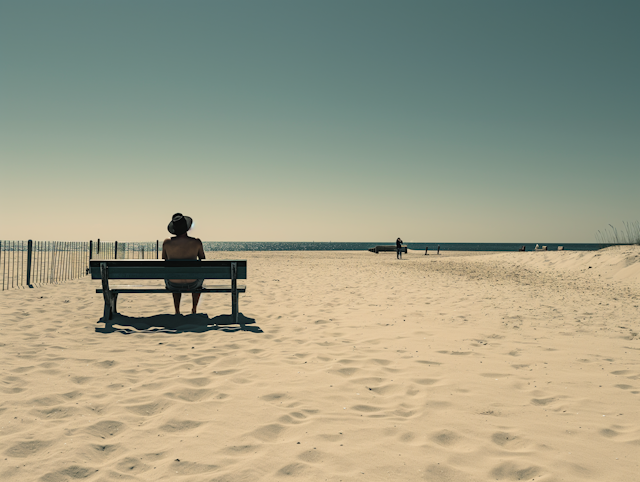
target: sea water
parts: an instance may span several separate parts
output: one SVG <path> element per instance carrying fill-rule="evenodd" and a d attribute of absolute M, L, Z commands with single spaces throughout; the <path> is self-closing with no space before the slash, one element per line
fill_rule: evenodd
<path fill-rule="evenodd" d="M 381 245 L 395 245 L 395 240 L 390 241 L 372 242 L 219 242 L 207 241 L 203 242 L 205 251 L 365 251 L 373 247 Z M 427 246 L 430 252 L 436 252 L 439 245 L 441 251 L 517 251 L 524 245 L 527 251 L 533 251 L 537 243 L 448 243 L 426 242 L 409 242 L 404 244 L 410 249 L 424 251 Z M 551 251 L 557 250 L 559 246 L 563 246 L 564 250 L 578 250 L 582 251 L 597 250 L 601 248 L 601 244 L 567 243 L 538 243 L 540 247 L 545 246 Z"/>

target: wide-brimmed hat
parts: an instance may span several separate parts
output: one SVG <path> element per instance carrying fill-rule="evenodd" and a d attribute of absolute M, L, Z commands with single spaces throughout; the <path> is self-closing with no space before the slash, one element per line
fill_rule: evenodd
<path fill-rule="evenodd" d="M 193 221 L 191 217 L 182 215 L 181 213 L 177 213 L 173 215 L 172 220 L 168 226 L 168 231 L 172 234 L 176 235 L 180 235 L 186 233 L 191 228 Z"/>

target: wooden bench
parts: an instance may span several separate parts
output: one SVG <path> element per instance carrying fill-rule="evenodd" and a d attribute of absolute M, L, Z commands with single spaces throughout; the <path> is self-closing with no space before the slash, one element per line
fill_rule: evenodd
<path fill-rule="evenodd" d="M 373 252 L 377 254 L 380 252 L 396 252 L 398 248 L 394 245 L 380 245 L 382 246 L 377 246 L 373 248 L 371 248 L 367 251 Z M 407 252 L 407 248 L 408 247 L 405 246 L 401 247 L 401 252 L 406 254 Z"/>
<path fill-rule="evenodd" d="M 247 260 L 206 260 L 196 261 L 142 260 L 90 260 L 90 268 L 92 279 L 102 279 L 102 288 L 95 291 L 102 294 L 105 300 L 103 321 L 107 323 L 117 312 L 117 299 L 119 294 L 162 293 L 231 293 L 232 309 L 232 319 L 234 323 L 238 323 L 238 294 L 246 292 L 246 287 L 237 283 L 237 279 L 247 279 Z M 230 280 L 230 285 L 213 286 L 205 285 L 200 289 L 194 290 L 183 289 L 171 290 L 166 289 L 164 282 L 161 286 L 141 285 L 127 285 L 109 286 L 109 280 L 147 280 L 149 279 L 199 279 Z"/>

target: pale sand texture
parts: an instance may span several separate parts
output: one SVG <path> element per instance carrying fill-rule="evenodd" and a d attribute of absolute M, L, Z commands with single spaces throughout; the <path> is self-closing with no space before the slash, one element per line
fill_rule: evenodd
<path fill-rule="evenodd" d="M 398 262 L 394 253 L 342 252 L 285 252 L 209 253 L 209 258 L 248 258 L 247 293 L 240 298 L 240 311 L 257 321 L 244 333 L 235 326 L 204 326 L 205 317 L 155 316 L 172 310 L 168 295 L 123 296 L 118 308 L 125 316 L 110 330 L 101 325 L 102 297 L 94 292 L 98 284 L 87 279 L 28 290 L 0 293 L 0 481 L 132 480 L 239 481 L 269 480 L 354 481 L 461 481 L 524 480 L 549 481 L 632 481 L 640 478 L 640 249 L 626 248 L 593 252 L 502 253 L 477 256 L 410 254 Z M 229 295 L 202 295 L 201 310 L 212 318 L 230 311 Z"/>

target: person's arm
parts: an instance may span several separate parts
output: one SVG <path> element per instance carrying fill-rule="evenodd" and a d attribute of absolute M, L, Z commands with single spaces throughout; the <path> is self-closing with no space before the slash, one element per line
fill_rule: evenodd
<path fill-rule="evenodd" d="M 165 239 L 163 242 L 162 253 L 162 259 L 165 260 L 167 259 L 166 245 L 169 241 L 169 239 Z"/>
<path fill-rule="evenodd" d="M 205 255 L 203 247 L 203 245 L 200 239 L 197 239 L 197 240 L 199 244 L 198 254 L 198 258 L 201 260 L 205 259 Z"/>

